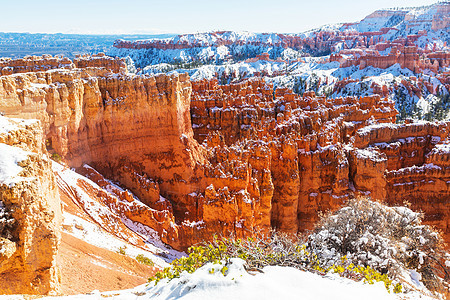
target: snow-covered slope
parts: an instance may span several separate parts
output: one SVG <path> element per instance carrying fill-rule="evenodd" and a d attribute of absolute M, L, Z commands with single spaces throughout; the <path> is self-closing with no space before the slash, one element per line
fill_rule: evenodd
<path fill-rule="evenodd" d="M 62 193 L 69 195 L 72 201 L 83 210 L 83 214 L 75 214 L 67 210 L 63 210 L 63 227 L 66 232 L 93 245 L 113 251 L 119 251 L 119 249 L 124 249 L 125 254 L 134 257 L 140 254 L 144 255 L 151 259 L 155 264 L 162 267 L 175 258 L 180 257 L 182 253 L 168 248 L 160 241 L 158 233 L 153 229 L 129 219 L 122 213 L 120 207 L 137 207 L 146 205 L 141 202 L 133 195 L 134 200 L 130 202 L 126 200 L 121 200 L 117 194 L 121 192 L 131 193 L 123 189 L 111 182 L 106 189 L 100 187 L 96 183 L 72 170 L 53 161 L 53 170 L 57 175 L 58 185 Z M 109 194 L 110 198 L 117 202 L 113 205 L 101 202 L 102 198 L 94 197 L 99 193 L 104 193 Z M 93 169 L 86 165 L 85 168 Z"/>
<path fill-rule="evenodd" d="M 303 299 L 307 300 L 318 299 L 343 299 L 347 300 L 358 299 L 376 300 L 413 299 L 433 299 L 433 298 L 414 292 L 406 294 L 399 294 L 389 293 L 381 282 L 372 285 L 354 281 L 331 274 L 323 276 L 288 267 L 265 267 L 261 273 L 249 274 L 244 267 L 244 261 L 236 258 L 231 261 L 225 276 L 219 271 L 223 265 L 208 264 L 191 274 L 183 273 L 181 277 L 170 281 L 164 280 L 154 286 L 153 284 L 143 285 L 131 290 L 107 292 L 101 293 L 97 291 L 90 294 L 51 298 L 55 299 L 102 299 L 106 298 L 115 299 L 185 299 L 244 299 L 248 300 L 279 299 Z"/>
<path fill-rule="evenodd" d="M 445 119 L 450 116 L 449 83 L 447 78 L 450 66 L 450 2 L 444 1 L 427 6 L 411 8 L 397 8 L 378 10 L 358 22 L 324 26 L 320 28 L 297 34 L 258 33 L 224 31 L 179 35 L 171 38 L 134 41 L 116 41 L 115 47 L 109 54 L 115 56 L 126 57 L 136 65 L 138 73 L 165 73 L 169 72 L 188 73 L 192 80 L 218 79 L 219 83 L 224 84 L 255 76 L 261 76 L 274 83 L 276 87 L 292 87 L 297 94 L 310 89 L 329 97 L 362 96 L 381 93 L 383 97 L 389 97 L 396 101 L 396 107 L 400 113 L 400 119 L 411 117 L 431 119 Z"/>
<path fill-rule="evenodd" d="M 445 42 L 450 42 L 450 34 L 449 30 L 450 20 L 450 2 L 442 2 L 425 7 L 388 9 L 376 11 L 359 22 L 334 25 L 328 25 L 302 33 L 294 34 L 264 33 L 236 32 L 230 31 L 212 32 L 178 35 L 171 38 L 142 40 L 132 42 L 120 40 L 116 41 L 113 48 L 108 54 L 114 56 L 126 57 L 130 56 L 139 68 L 160 63 L 192 63 L 197 62 L 221 63 L 227 60 L 238 61 L 267 53 L 274 59 L 279 58 L 286 59 L 286 51 L 290 53 L 290 59 L 296 59 L 300 57 L 309 55 L 318 56 L 330 53 L 342 48 L 343 43 L 348 48 L 367 44 L 373 37 L 387 41 L 393 41 L 399 38 L 405 38 L 409 35 L 420 35 L 414 42 L 417 46 L 436 45 L 441 49 Z"/>

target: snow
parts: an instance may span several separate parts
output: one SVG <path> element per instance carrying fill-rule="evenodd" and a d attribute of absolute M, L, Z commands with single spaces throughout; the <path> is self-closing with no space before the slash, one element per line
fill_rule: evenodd
<path fill-rule="evenodd" d="M 63 212 L 63 230 L 67 233 L 92 245 L 115 252 L 118 252 L 120 248 L 124 249 L 126 255 L 135 258 L 137 255 L 142 254 L 152 260 L 157 265 L 163 267 L 168 266 L 167 262 L 155 253 L 161 252 L 155 247 L 146 247 L 146 249 L 134 246 L 127 242 L 105 231 L 95 223 L 90 222 L 67 212 Z M 70 231 L 66 229 L 70 227 Z"/>
<path fill-rule="evenodd" d="M 0 116 L 0 134 L 3 133 L 7 133 L 18 129 L 18 126 L 10 121 L 10 119 L 2 116 Z"/>
<path fill-rule="evenodd" d="M 359 159 L 368 159 L 374 162 L 380 162 L 387 161 L 386 157 L 376 149 L 374 148 L 368 148 L 366 149 L 356 149 L 356 154 Z"/>
<path fill-rule="evenodd" d="M 139 254 L 143 254 L 153 260 L 157 265 L 166 266 L 168 262 L 183 255 L 184 253 L 170 249 L 162 243 L 157 232 L 151 228 L 143 224 L 135 222 L 119 214 L 105 205 L 90 198 L 89 194 L 77 183 L 81 181 L 97 190 L 103 189 L 92 181 L 57 163 L 53 162 L 52 168 L 57 175 L 58 183 L 63 190 L 69 188 L 72 192 L 77 194 L 78 198 L 77 204 L 80 205 L 92 220 L 91 222 L 65 212 L 63 214 L 64 219 L 63 223 L 68 233 L 93 245 L 113 251 L 118 251 L 120 247 L 125 248 L 126 254 L 135 257 Z M 108 186 L 104 189 L 108 194 L 114 195 L 111 191 L 111 186 L 123 192 L 124 191 L 110 181 Z M 133 194 L 134 201 L 131 204 L 127 201 L 123 201 L 122 205 L 131 205 L 136 206 L 143 205 Z M 131 237 L 129 233 L 124 231 L 121 225 L 124 225 L 137 235 Z M 145 243 L 143 247 L 133 246 L 138 244 L 138 238 Z M 91 167 L 85 165 L 86 169 Z M 160 255 L 164 256 L 163 260 Z"/>
<path fill-rule="evenodd" d="M 409 270 L 411 280 L 418 286 L 424 285 L 421 282 L 422 278 L 421 274 L 417 272 L 414 270 Z"/>
<path fill-rule="evenodd" d="M 204 226 L 205 224 L 203 220 L 199 221 L 194 221 L 184 220 L 182 224 L 186 226 L 187 226 L 191 227 L 196 228 L 200 226 Z"/>
<path fill-rule="evenodd" d="M 367 284 L 340 277 L 335 274 L 329 274 L 322 276 L 289 267 L 282 267 L 276 266 L 266 267 L 254 275 L 249 274 L 245 269 L 243 260 L 236 258 L 230 260 L 225 276 L 220 271 L 225 264 L 207 264 L 191 274 L 185 272 L 178 278 L 169 281 L 165 279 L 160 281 L 156 286 L 152 283 L 127 290 L 106 292 L 94 291 L 90 294 L 59 297 L 54 297 L 50 299 L 102 299 L 106 298 L 117 299 L 154 299 L 158 300 L 169 299 L 173 300 L 180 299 L 186 300 L 193 299 L 246 299 L 250 300 L 273 299 L 294 299 L 300 297 L 305 300 L 314 299 L 365 299 L 369 300 L 408 299 L 433 299 L 418 293 L 398 294 L 389 293 L 385 288 L 383 283 Z"/>
<path fill-rule="evenodd" d="M 450 154 L 450 144 L 436 144 L 434 148 L 432 149 L 428 155 L 438 154 L 439 155 L 446 154 Z"/>
<path fill-rule="evenodd" d="M 373 131 L 377 131 L 382 128 L 389 128 L 393 130 L 397 129 L 400 125 L 389 123 L 382 123 L 380 124 L 375 124 L 367 126 L 364 127 L 358 130 L 357 133 L 359 135 L 366 135 L 372 132 Z"/>
<path fill-rule="evenodd" d="M 26 119 L 10 118 L 0 115 L 0 134 L 6 134 L 12 131 L 18 130 L 20 127 L 33 125 L 31 124 L 35 123 L 39 121 L 35 119 Z"/>
<path fill-rule="evenodd" d="M 19 148 L 0 143 L 0 184 L 4 184 L 10 187 L 14 186 L 17 183 L 26 180 L 31 180 L 29 178 L 22 177 L 18 175 L 24 170 L 19 164 L 19 163 L 26 160 L 31 153 L 23 150 Z"/>

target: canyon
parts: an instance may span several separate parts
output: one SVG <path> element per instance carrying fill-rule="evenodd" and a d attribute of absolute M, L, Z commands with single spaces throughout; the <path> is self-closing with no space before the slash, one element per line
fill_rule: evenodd
<path fill-rule="evenodd" d="M 1 232 L 0 293 L 58 294 L 60 281 L 55 258 L 59 247 L 61 220 L 61 198 L 69 198 L 105 231 L 126 239 L 135 235 L 129 230 L 138 227 L 145 231 L 155 230 L 162 242 L 180 251 L 215 235 L 245 237 L 272 229 L 293 233 L 312 229 L 320 213 L 337 209 L 350 198 L 363 195 L 395 205 L 407 203 L 414 209 L 424 211 L 425 223 L 434 225 L 443 232 L 446 242 L 450 241 L 450 212 L 448 200 L 450 193 L 450 122 L 415 122 L 395 123 L 397 112 L 393 100 L 379 96 L 325 98 L 310 91 L 300 95 L 287 88 L 277 87 L 259 77 L 221 85 L 216 79 L 191 81 L 187 74 L 139 75 L 128 73 L 125 61 L 100 54 L 73 59 L 47 56 L 1 61 L 0 100 L 1 121 L 5 125 L 0 137 L 2 147 L 22 154 L 13 157 L 15 173 L 4 178 L 1 184 L 1 213 L 12 221 Z M 72 187 L 63 179 L 69 167 L 80 173 Z M 52 168 L 51 158 L 66 166 Z M 102 210 L 92 211 L 92 202 L 102 206 Z"/>
<path fill-rule="evenodd" d="M 221 63 L 231 60 L 236 62 L 255 57 L 267 53 L 271 59 L 281 59 L 287 61 L 301 61 L 304 57 L 313 56 L 324 56 L 336 53 L 342 50 L 365 49 L 375 49 L 380 52 L 392 46 L 399 47 L 417 46 L 423 49 L 442 50 L 446 48 L 449 41 L 448 33 L 450 4 L 445 0 L 428 6 L 378 10 L 358 22 L 327 25 L 301 33 L 293 34 L 236 32 L 232 31 L 218 31 L 202 33 L 176 35 L 172 38 L 140 40 L 116 40 L 108 55 L 124 57 L 129 56 L 135 61 L 138 68 L 161 63 L 191 62 L 214 63 Z"/>
<path fill-rule="evenodd" d="M 117 40 L 107 55 L 126 58 L 138 74 L 154 74 L 170 72 L 188 73 L 193 81 L 218 79 L 220 84 L 228 84 L 260 76 L 277 88 L 291 88 L 297 95 L 312 90 L 318 95 L 330 98 L 377 95 L 393 99 L 399 112 L 398 120 L 402 122 L 409 118 L 431 121 L 448 119 L 450 115 L 448 74 L 450 69 L 449 26 L 448 12 L 450 8 L 448 1 L 443 1 L 427 6 L 378 10 L 357 22 L 327 25 L 301 33 L 292 34 L 221 31 L 177 35 L 170 38 L 141 40 Z"/>

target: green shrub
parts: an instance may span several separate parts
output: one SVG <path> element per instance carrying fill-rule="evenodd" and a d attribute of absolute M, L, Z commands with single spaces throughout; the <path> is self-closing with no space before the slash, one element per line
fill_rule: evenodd
<path fill-rule="evenodd" d="M 330 272 L 336 273 L 344 277 L 355 280 L 363 280 L 368 283 L 380 282 L 384 283 L 388 291 L 401 292 L 402 288 L 400 284 L 393 285 L 392 281 L 386 274 L 382 274 L 370 267 L 356 266 L 342 259 L 342 264 L 338 265 L 337 264 L 327 268 L 322 268 L 317 256 L 312 254 L 306 250 L 306 245 L 301 243 L 301 239 L 297 236 L 291 236 L 282 233 L 272 232 L 271 236 L 268 237 L 261 234 L 257 237 L 242 239 L 236 238 L 220 239 L 214 238 L 214 241 L 198 246 L 189 247 L 189 256 L 174 260 L 170 267 L 165 268 L 161 272 L 157 272 L 154 277 L 149 278 L 149 282 L 155 282 L 155 286 L 161 280 L 165 278 L 170 279 L 179 278 L 182 272 L 193 273 L 199 268 L 208 263 L 218 264 L 222 263 L 221 273 L 225 276 L 228 269 L 227 265 L 232 257 L 237 257 L 242 259 L 246 262 L 245 266 L 247 270 L 258 270 L 263 267 L 268 266 L 288 266 L 307 271 L 323 274 Z M 211 269 L 209 273 L 215 273 L 216 270 Z"/>
<path fill-rule="evenodd" d="M 290 235 L 273 231 L 267 235 L 259 233 L 247 239 L 233 238 L 214 238 L 213 241 L 189 248 L 189 256 L 174 260 L 171 265 L 148 280 L 156 283 L 165 278 L 171 279 L 180 277 L 182 272 L 192 273 L 207 263 L 223 264 L 221 271 L 225 276 L 230 259 L 235 257 L 243 259 L 247 270 L 258 270 L 266 266 L 287 266 L 324 275 L 329 272 L 336 273 L 343 277 L 372 284 L 376 282 L 383 282 L 388 292 L 401 293 L 404 289 L 399 273 L 408 269 L 416 269 L 422 276 L 424 284 L 432 291 L 442 292 L 443 279 L 448 280 L 445 272 L 440 278 L 436 271 L 443 256 L 442 239 L 439 234 L 430 227 L 421 224 L 421 214 L 415 213 L 405 207 L 390 208 L 379 203 L 363 199 L 350 200 L 347 206 L 332 214 L 324 215 L 314 231 L 305 239 L 297 235 Z"/>
<path fill-rule="evenodd" d="M 145 256 L 141 254 L 140 254 L 136 256 L 136 260 L 141 263 L 149 266 L 154 266 L 154 264 L 152 260 Z"/>
<path fill-rule="evenodd" d="M 196 270 L 204 265 L 209 262 L 215 263 L 219 263 L 222 261 L 227 261 L 231 258 L 226 252 L 227 248 L 223 242 L 219 242 L 218 246 L 211 244 L 202 245 L 198 246 L 193 246 L 188 249 L 189 254 L 187 257 L 183 257 L 176 259 L 171 263 L 171 267 L 166 267 L 161 271 L 156 273 L 154 277 L 149 278 L 149 282 L 155 281 L 155 285 L 162 279 L 166 278 L 171 279 L 180 277 L 181 273 L 185 271 L 189 273 L 193 273 Z M 221 272 L 225 273 L 226 270 L 222 269 Z"/>
<path fill-rule="evenodd" d="M 126 250 L 126 246 L 122 246 L 124 247 L 119 247 L 118 252 L 118 253 L 122 255 L 126 255 L 126 251 L 124 250 Z"/>
<path fill-rule="evenodd" d="M 61 157 L 58 153 L 54 153 L 51 155 L 51 159 L 57 162 L 60 162 L 62 158 Z"/>

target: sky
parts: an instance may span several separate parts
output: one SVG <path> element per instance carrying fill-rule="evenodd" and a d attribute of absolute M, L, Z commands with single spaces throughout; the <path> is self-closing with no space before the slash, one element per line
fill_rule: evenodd
<path fill-rule="evenodd" d="M 0 22 L 0 32 L 62 33 L 110 34 L 143 33 L 153 34 L 162 33 L 190 33 L 221 30 L 260 32 L 298 33 L 328 24 L 359 21 L 367 15 L 378 9 L 393 7 L 405 7 L 429 5 L 438 1 L 434 0 L 288 0 L 230 0 L 224 1 L 208 0 L 60 0 L 0 0 L 1 13 Z"/>

